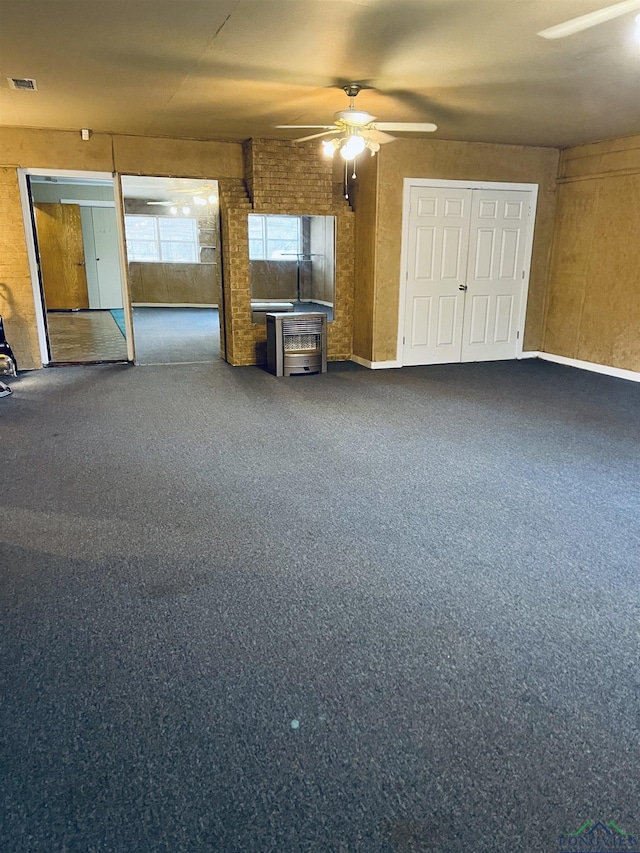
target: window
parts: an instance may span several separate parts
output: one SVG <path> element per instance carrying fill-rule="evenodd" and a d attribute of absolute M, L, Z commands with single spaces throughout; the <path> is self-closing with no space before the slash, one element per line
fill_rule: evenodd
<path fill-rule="evenodd" d="M 125 226 L 128 261 L 183 263 L 198 263 L 198 238 L 197 223 L 195 219 L 136 215 L 125 215 Z"/>
<path fill-rule="evenodd" d="M 286 216 L 249 214 L 248 218 L 249 244 L 249 260 L 284 260 L 297 261 L 297 257 L 301 250 L 301 219 L 297 216 Z"/>

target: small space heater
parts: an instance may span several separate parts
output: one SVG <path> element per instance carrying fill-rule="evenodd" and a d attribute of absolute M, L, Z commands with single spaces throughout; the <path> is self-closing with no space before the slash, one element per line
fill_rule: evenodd
<path fill-rule="evenodd" d="M 323 313 L 266 313 L 267 346 L 267 370 L 277 376 L 290 376 L 295 374 L 316 373 L 325 373 L 327 369 L 326 344 L 327 340 L 327 315 Z"/>

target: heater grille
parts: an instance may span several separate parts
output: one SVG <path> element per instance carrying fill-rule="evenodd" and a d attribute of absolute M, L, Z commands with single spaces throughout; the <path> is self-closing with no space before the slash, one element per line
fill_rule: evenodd
<path fill-rule="evenodd" d="M 285 351 L 300 351 L 320 349 L 320 335 L 312 334 L 285 334 L 283 339 Z"/>
<path fill-rule="evenodd" d="M 287 318 L 282 320 L 282 331 L 284 335 L 288 335 L 321 334 L 323 326 L 321 318 L 312 317 L 311 318 L 303 316 L 296 318 Z"/>

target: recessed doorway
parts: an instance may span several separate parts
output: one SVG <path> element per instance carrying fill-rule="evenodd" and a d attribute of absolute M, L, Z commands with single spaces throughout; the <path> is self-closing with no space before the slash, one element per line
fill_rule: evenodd
<path fill-rule="evenodd" d="M 208 363 L 221 358 L 219 308 L 222 297 L 220 262 L 220 235 L 218 189 L 217 181 L 208 180 L 122 175 L 121 180 L 123 201 L 128 274 L 137 364 Z"/>
<path fill-rule="evenodd" d="M 34 241 L 46 350 L 43 362 L 52 365 L 127 361 L 129 357 L 126 326 L 124 320 L 124 291 L 121 267 L 114 184 L 111 177 L 83 177 L 78 175 L 54 173 L 48 174 L 27 175 L 27 187 L 34 229 Z"/>

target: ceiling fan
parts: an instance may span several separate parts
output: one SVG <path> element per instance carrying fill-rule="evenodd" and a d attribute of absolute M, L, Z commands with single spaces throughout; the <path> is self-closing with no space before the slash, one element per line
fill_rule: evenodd
<path fill-rule="evenodd" d="M 325 153 L 331 156 L 338 150 L 346 161 L 353 160 L 367 148 L 373 156 L 379 149 L 381 144 L 391 142 L 396 138 L 386 131 L 401 132 L 414 132 L 423 133 L 437 131 L 437 125 L 430 123 L 392 122 L 377 121 L 376 116 L 355 107 L 355 99 L 362 88 L 359 84 L 349 84 L 342 87 L 350 100 L 349 108 L 335 112 L 333 125 L 280 125 L 277 129 L 317 129 L 321 132 L 297 138 L 294 142 L 303 142 L 322 137 L 333 136 L 333 139 L 324 139 L 323 144 Z"/>
<path fill-rule="evenodd" d="M 622 0 L 622 2 L 594 11 L 540 31 L 538 35 L 548 39 L 554 39 L 566 37 L 621 16 L 627 13 L 640 9 L 640 0 Z"/>

